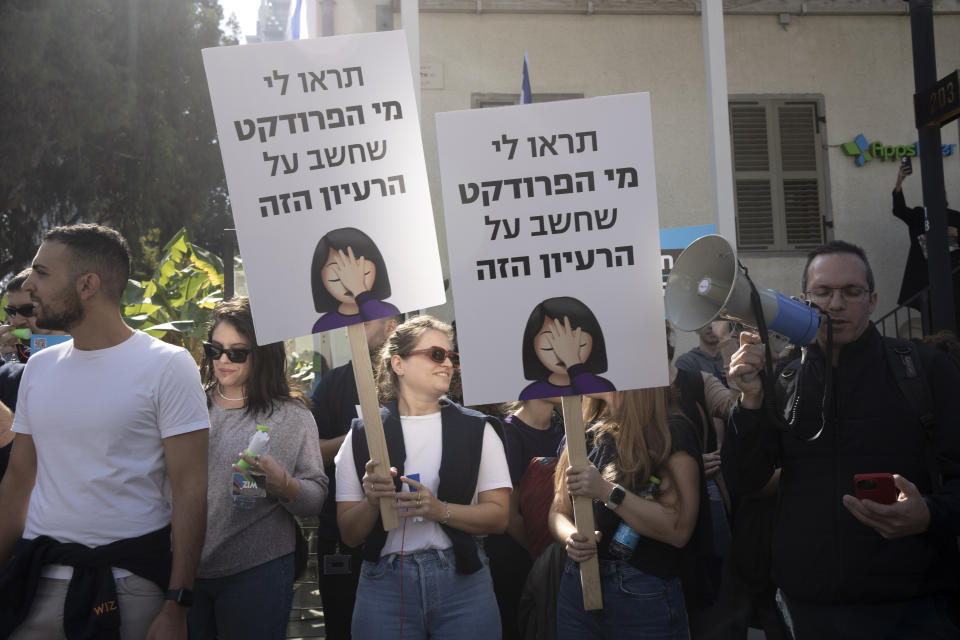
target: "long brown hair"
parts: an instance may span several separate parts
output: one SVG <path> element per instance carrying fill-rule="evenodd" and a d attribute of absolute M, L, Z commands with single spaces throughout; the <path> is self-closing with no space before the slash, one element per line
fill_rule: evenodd
<path fill-rule="evenodd" d="M 631 491 L 636 491 L 647 483 L 652 475 L 661 475 L 661 470 L 671 453 L 672 442 L 668 419 L 669 397 L 669 387 L 654 388 L 616 392 L 619 401 L 616 407 L 611 407 L 606 401 L 596 398 L 584 398 L 584 421 L 591 426 L 596 441 L 606 437 L 612 438 L 617 454 L 615 462 L 600 470 L 605 479 L 622 484 Z M 565 447 L 556 468 L 555 484 L 559 487 L 569 464 L 568 452 Z"/>
<path fill-rule="evenodd" d="M 400 324 L 388 338 L 381 349 L 377 366 L 377 385 L 380 404 L 385 405 L 397 399 L 399 387 L 399 378 L 391 365 L 393 355 L 403 356 L 413 350 L 423 334 L 430 330 L 436 330 L 444 333 L 452 345 L 454 336 L 452 327 L 432 316 L 426 315 L 420 315 Z"/>
<path fill-rule="evenodd" d="M 246 398 L 246 414 L 261 413 L 271 415 L 280 400 L 291 399 L 301 402 L 309 409 L 309 402 L 304 394 L 293 386 L 286 372 L 286 353 L 283 343 L 279 342 L 258 346 L 251 315 L 248 297 L 236 297 L 219 303 L 213 310 L 206 339 L 211 340 L 215 329 L 222 322 L 228 323 L 251 343 L 251 352 L 249 356 L 251 363 L 251 372 L 244 386 L 244 394 Z M 217 382 L 212 360 L 205 353 L 201 366 L 201 377 L 205 391 L 211 389 Z M 208 396 L 208 407 L 211 401 Z"/>

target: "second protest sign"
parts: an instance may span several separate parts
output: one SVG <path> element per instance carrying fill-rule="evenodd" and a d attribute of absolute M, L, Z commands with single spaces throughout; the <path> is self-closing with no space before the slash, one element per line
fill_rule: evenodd
<path fill-rule="evenodd" d="M 587 465 L 580 395 L 666 385 L 667 375 L 659 240 L 649 96 L 642 93 L 582 100 L 437 114 L 444 209 L 460 351 L 465 365 L 462 374 L 465 403 L 470 404 L 562 397 L 570 465 Z M 580 565 L 585 609 L 603 607 L 596 557 Z M 579 495 L 572 506 L 579 533 L 592 538 L 594 527 L 591 499 Z"/>

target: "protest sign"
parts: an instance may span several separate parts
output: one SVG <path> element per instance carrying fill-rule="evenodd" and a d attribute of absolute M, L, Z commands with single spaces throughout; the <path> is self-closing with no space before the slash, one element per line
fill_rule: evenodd
<path fill-rule="evenodd" d="M 477 404 L 667 385 L 667 371 L 658 226 L 649 94 L 627 95 L 437 114 L 437 123 L 444 207 L 465 402 Z"/>
<path fill-rule="evenodd" d="M 294 41 L 205 49 L 203 55 L 258 342 L 264 344 L 444 303 L 442 276 L 405 35 L 401 30 Z"/>

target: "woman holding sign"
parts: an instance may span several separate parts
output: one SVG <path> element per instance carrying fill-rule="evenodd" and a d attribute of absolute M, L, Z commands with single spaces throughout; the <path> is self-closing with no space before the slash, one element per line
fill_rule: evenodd
<path fill-rule="evenodd" d="M 566 449 L 557 465 L 555 498 L 548 521 L 555 538 L 565 544 L 569 559 L 562 578 L 558 606 L 558 636 L 562 639 L 608 638 L 687 639 L 689 632 L 680 577 L 687 560 L 685 548 L 699 520 L 701 487 L 700 445 L 692 425 L 681 416 L 667 416 L 668 389 L 661 388 L 606 393 L 587 399 L 584 416 L 592 425 L 588 432 L 592 437 L 591 466 L 569 467 Z M 591 558 L 598 553 L 604 609 L 585 612 L 577 563 Z M 588 496 L 594 500 L 594 517 L 598 529 L 596 541 L 579 535 L 573 522 L 570 496 Z"/>
<path fill-rule="evenodd" d="M 207 502 L 208 513 L 204 546 L 195 584 L 195 599 L 188 616 L 189 638 L 259 639 L 284 637 L 292 601 L 295 545 L 298 525 L 294 516 L 306 517 L 318 513 L 326 496 L 328 480 L 324 472 L 315 423 L 302 394 L 291 388 L 286 373 L 286 355 L 282 342 L 257 346 L 248 298 L 240 297 L 219 303 L 213 312 L 201 370 L 210 413 Z M 244 454 L 255 433 L 263 441 L 263 432 L 269 435 L 268 449 L 255 456 Z M 241 459 L 246 469 L 237 466 Z"/>
<path fill-rule="evenodd" d="M 450 351 L 452 328 L 430 316 L 419 316 L 399 326 L 381 350 L 378 374 L 384 432 L 393 469 L 385 470 L 369 457 L 363 421 L 356 419 L 335 459 L 339 527 L 343 541 L 350 546 L 363 546 L 363 562 L 352 622 L 354 638 L 501 638 L 500 622 L 486 558 L 475 536 L 503 532 L 507 525 L 511 482 L 498 421 L 455 404 L 444 397 L 458 362 L 457 354 Z M 380 516 L 380 498 L 394 499 L 402 525 L 385 533 Z"/>

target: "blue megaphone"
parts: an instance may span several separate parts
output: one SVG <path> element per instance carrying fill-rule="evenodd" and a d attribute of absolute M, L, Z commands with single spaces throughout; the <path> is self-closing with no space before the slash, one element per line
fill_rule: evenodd
<path fill-rule="evenodd" d="M 718 235 L 706 235 L 691 243 L 676 260 L 667 282 L 665 294 L 666 312 L 672 324 L 681 331 L 693 331 L 716 319 L 729 319 L 753 328 L 759 327 L 751 300 L 751 286 L 738 264 L 735 250 L 726 239 Z M 818 311 L 802 302 L 792 299 L 772 290 L 758 288 L 762 311 L 768 329 L 788 338 L 793 345 L 805 346 L 816 338 L 820 322 Z"/>

